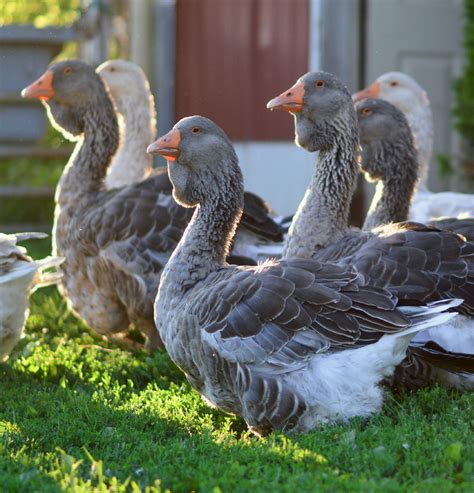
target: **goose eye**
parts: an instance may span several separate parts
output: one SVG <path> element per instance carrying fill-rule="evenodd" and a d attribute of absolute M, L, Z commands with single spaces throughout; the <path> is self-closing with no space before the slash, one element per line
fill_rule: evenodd
<path fill-rule="evenodd" d="M 109 70 L 110 72 L 114 72 L 117 70 L 113 67 L 110 67 Z"/>
<path fill-rule="evenodd" d="M 371 113 L 372 115 L 372 110 L 368 108 L 364 108 L 362 111 L 362 114 L 366 116 L 370 115 Z"/>
<path fill-rule="evenodd" d="M 66 67 L 63 71 L 64 74 L 66 75 L 70 75 L 72 72 L 72 68 L 70 67 Z"/>
<path fill-rule="evenodd" d="M 200 128 L 198 127 L 193 127 L 192 129 L 192 133 L 196 134 L 200 132 Z"/>
<path fill-rule="evenodd" d="M 318 87 L 323 87 L 325 84 L 326 83 L 322 80 L 318 80 L 315 85 Z"/>
<path fill-rule="evenodd" d="M 398 82 L 396 81 L 392 81 L 391 83 L 390 81 L 390 86 L 393 87 L 394 87 L 398 86 Z"/>

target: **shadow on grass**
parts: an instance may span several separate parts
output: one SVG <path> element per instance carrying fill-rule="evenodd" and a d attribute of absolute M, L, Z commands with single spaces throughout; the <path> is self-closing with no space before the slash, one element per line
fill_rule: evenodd
<path fill-rule="evenodd" d="M 315 490 L 380 491 L 405 491 L 409 485 L 422 491 L 447 491 L 452 481 L 465 485 L 469 475 L 467 468 L 470 450 L 465 430 L 453 428 L 460 425 L 456 413 L 468 411 L 469 400 L 464 398 L 435 410 L 434 401 L 451 399 L 442 389 L 407 398 L 409 403 L 398 404 L 389 400 L 387 412 L 368 421 L 354 420 L 347 425 L 329 426 L 311 434 L 286 437 L 276 434 L 262 440 L 249 435 L 242 420 L 208 408 L 187 384 L 171 382 L 165 389 L 151 383 L 137 391 L 133 386 L 127 387 L 113 381 L 106 385 L 61 388 L 60 382 L 46 382 L 4 364 L 0 369 L 0 422 L 9 427 L 0 438 L 0 458 L 6 456 L 3 474 L 12 482 L 15 475 L 22 474 L 28 479 L 23 485 L 38 484 L 41 491 L 47 491 L 51 482 L 64 489 L 74 481 L 87 491 L 104 486 L 115 492 L 114 484 L 127 489 L 133 480 L 140 489 L 160 483 L 162 488 L 171 488 L 175 491 L 211 491 L 216 486 L 226 491 Z M 40 472 L 31 474 L 32 464 Z"/>
<path fill-rule="evenodd" d="M 242 420 L 208 408 L 189 386 L 165 353 L 148 354 L 143 351 L 124 351 L 92 335 L 82 323 L 69 314 L 59 294 L 53 290 L 35 293 L 26 337 L 8 363 L 0 366 L 0 424 L 6 431 L 0 434 L 0 472 L 12 484 L 21 476 L 23 491 L 70 491 L 75 483 L 77 492 L 97 490 L 133 491 L 132 481 L 142 490 L 153 484 L 156 492 L 171 488 L 175 491 L 212 491 L 216 486 L 225 491 L 341 491 L 406 491 L 408 487 L 422 491 L 448 491 L 452 480 L 464 485 L 468 474 L 469 455 L 473 450 L 468 438 L 469 399 L 452 396 L 440 389 L 415 396 L 403 395 L 401 403 L 390 395 L 384 413 L 368 421 L 353 420 L 349 424 L 323 428 L 307 435 L 286 437 L 276 434 L 262 441 L 250 436 Z"/>
<path fill-rule="evenodd" d="M 260 487 L 279 481 L 275 471 L 285 479 L 293 474 L 307 475 L 319 470 L 330 476 L 337 476 L 337 472 L 327 466 L 327 460 L 316 452 L 303 451 L 284 437 L 273 436 L 275 447 L 268 446 L 268 442 L 248 435 L 244 421 L 208 408 L 187 385 L 177 386 L 173 384 L 170 390 L 154 387 L 143 390 L 138 394 L 122 392 L 120 397 L 114 395 L 113 387 L 103 391 L 88 392 L 68 389 L 39 381 L 11 368 L 3 374 L 1 385 L 0 421 L 10 424 L 11 429 L 0 438 L 4 443 L 3 455 L 7 454 L 7 460 L 16 460 L 6 465 L 4 473 L 7 477 L 19 474 L 27 475 L 33 462 L 38 473 L 22 482 L 25 487 L 38 483 L 45 488 L 55 479 L 58 489 L 70 483 L 73 478 L 88 487 L 111 486 L 117 482 L 123 484 L 132 479 L 141 489 L 160 480 L 163 487 L 172 487 L 174 491 L 208 490 L 219 485 L 230 490 L 239 489 L 239 481 L 244 479 Z M 284 445 L 284 454 L 277 446 Z"/>

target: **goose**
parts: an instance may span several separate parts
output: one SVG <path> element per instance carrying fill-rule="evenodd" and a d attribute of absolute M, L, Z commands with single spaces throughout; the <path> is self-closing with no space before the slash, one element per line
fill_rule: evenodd
<path fill-rule="evenodd" d="M 406 220 L 418 178 L 418 165 L 411 130 L 403 113 L 390 103 L 380 99 L 365 99 L 356 105 L 360 140 L 362 147 L 362 169 L 370 180 L 377 183 L 377 191 L 364 224 L 363 229 L 371 229 L 388 223 Z M 424 342 L 433 341 L 445 350 L 474 355 L 474 321 L 468 317 L 458 317 L 452 324 L 452 330 L 439 332 L 435 328 L 415 337 L 414 342 Z M 470 241 L 474 241 L 474 219 L 446 218 L 428 223 L 432 226 L 461 234 Z"/>
<path fill-rule="evenodd" d="M 441 216 L 448 216 L 452 217 L 462 215 L 474 216 L 474 194 L 449 192 L 431 193 L 426 186 L 428 171 L 432 153 L 433 137 L 433 119 L 429 99 L 426 93 L 412 77 L 402 72 L 389 72 L 380 76 L 368 87 L 353 95 L 353 100 L 357 102 L 367 98 L 378 98 L 387 100 L 403 113 L 407 119 L 414 136 L 420 170 L 420 182 L 418 190 L 415 196 L 410 210 L 409 219 L 423 223 Z"/>
<path fill-rule="evenodd" d="M 145 179 L 153 173 L 153 157 L 146 152 L 147 146 L 154 140 L 156 133 L 156 114 L 154 98 L 151 92 L 147 77 L 139 65 L 126 60 L 108 60 L 100 65 L 96 70 L 105 82 L 114 102 L 116 107 L 121 138 L 119 148 L 110 165 L 105 180 L 105 188 L 110 189 L 117 188 L 136 183 Z"/>
<path fill-rule="evenodd" d="M 408 289 L 414 275 L 417 279 L 425 278 L 423 295 L 419 285 L 409 294 L 420 301 L 435 300 L 455 291 L 464 294 L 464 310 L 474 313 L 474 262 L 472 246 L 456 234 L 431 228 L 417 223 L 392 224 L 376 231 L 363 231 L 348 226 L 349 208 L 360 167 L 360 153 L 357 120 L 350 93 L 338 78 L 328 72 L 309 72 L 298 80 L 295 85 L 267 104 L 268 109 L 283 109 L 293 114 L 295 121 L 295 143 L 310 152 L 319 151 L 311 182 L 292 222 L 283 253 L 285 257 L 313 258 L 319 260 L 336 262 L 342 265 L 353 265 L 372 283 L 382 287 Z"/>
<path fill-rule="evenodd" d="M 156 324 L 169 355 L 185 374 L 191 384 L 209 404 L 243 417 L 252 432 L 262 436 L 274 430 L 286 432 L 306 432 L 325 422 L 345 421 L 354 416 L 367 417 L 381 409 L 384 396 L 378 382 L 389 376 L 404 357 L 410 339 L 417 332 L 448 321 L 456 314 L 443 312 L 457 304 L 459 300 L 439 301 L 425 306 L 399 306 L 398 298 L 385 289 L 365 285 L 362 277 L 352 269 L 307 259 L 270 260 L 258 266 L 237 266 L 227 264 L 225 260 L 243 205 L 242 175 L 234 148 L 222 129 L 206 117 L 195 116 L 181 119 L 171 131 L 150 145 L 147 151 L 166 157 L 174 196 L 183 206 L 194 209 L 193 217 L 164 270 L 155 304 Z"/>
<path fill-rule="evenodd" d="M 36 261 L 29 257 L 25 248 L 16 244 L 31 239 L 39 239 L 48 236 L 42 233 L 26 233 L 8 234 L 0 233 L 0 362 L 6 361 L 14 347 L 23 336 L 25 324 L 29 313 L 29 296 L 38 288 L 57 283 L 60 277 L 59 272 L 43 272 L 47 269 L 59 266 L 63 259 L 59 257 L 49 257 Z"/>
<path fill-rule="evenodd" d="M 76 145 L 57 187 L 53 237 L 54 251 L 66 259 L 62 267 L 63 277 L 59 286 L 72 311 L 97 333 L 109 338 L 122 338 L 131 326 L 139 327 L 146 339 L 145 346 L 152 350 L 162 346 L 153 318 L 153 305 L 162 269 L 180 238 L 192 214 L 189 210 L 176 204 L 171 196 L 171 185 L 165 170 L 135 184 L 111 190 L 103 189 L 108 167 L 117 150 L 119 142 L 119 131 L 114 107 L 102 79 L 91 66 L 77 60 L 66 60 L 51 65 L 41 77 L 22 91 L 23 97 L 40 99 L 45 106 L 51 123 L 70 140 L 76 141 Z M 246 208 L 251 210 L 250 217 L 243 217 L 242 227 L 249 231 L 264 229 L 282 240 L 282 232 L 275 223 L 269 224 L 267 216 L 254 214 L 255 204 L 251 202 Z"/>
<path fill-rule="evenodd" d="M 402 112 L 389 102 L 381 99 L 365 99 L 356 104 L 356 108 L 362 154 L 361 166 L 368 180 L 376 183 L 377 190 L 362 229 L 368 230 L 392 222 L 400 222 L 408 220 L 410 205 L 414 196 L 419 176 L 419 168 L 412 134 L 408 123 Z M 474 241 L 474 218 L 445 218 L 428 222 L 429 225 L 461 234 L 469 241 Z"/>
<path fill-rule="evenodd" d="M 153 170 L 153 157 L 145 151 L 154 138 L 156 133 L 156 115 L 154 99 L 147 77 L 139 65 L 129 61 L 119 59 L 106 61 L 98 67 L 97 71 L 104 81 L 114 101 L 117 111 L 121 141 L 119 147 L 109 167 L 105 182 L 106 189 L 111 189 L 133 184 L 157 173 L 163 173 L 162 181 L 167 180 L 168 174 L 162 170 Z M 239 229 L 234 239 L 231 254 L 231 260 L 239 262 L 263 260 L 272 256 L 281 256 L 283 235 L 285 224 L 272 218 L 273 211 L 263 199 L 253 193 L 245 192 L 245 203 L 243 221 L 247 227 Z M 170 196 L 172 188 L 170 183 L 168 189 Z M 149 121 L 149 125 L 143 124 Z"/>
<path fill-rule="evenodd" d="M 312 181 L 293 220 L 284 250 L 284 256 L 294 256 L 334 262 L 341 266 L 352 266 L 364 277 L 367 283 L 386 288 L 401 298 L 415 302 L 424 302 L 448 296 L 459 297 L 465 299 L 460 311 L 471 316 L 474 312 L 474 259 L 472 246 L 456 234 L 415 223 L 391 224 L 374 231 L 361 231 L 347 226 L 350 202 L 359 170 L 359 150 L 356 115 L 349 92 L 334 75 L 324 72 L 311 72 L 300 78 L 295 85 L 268 103 L 268 109 L 281 109 L 292 113 L 295 119 L 296 144 L 311 152 L 320 151 Z"/>

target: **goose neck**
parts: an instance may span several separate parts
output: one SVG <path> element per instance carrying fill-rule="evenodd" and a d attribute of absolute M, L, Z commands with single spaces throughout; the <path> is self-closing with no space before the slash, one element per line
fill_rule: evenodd
<path fill-rule="evenodd" d="M 401 222 L 407 220 L 412 199 L 416 190 L 418 178 L 418 167 L 414 148 L 407 146 L 405 142 L 400 142 L 393 145 L 380 147 L 378 151 L 372 154 L 371 158 L 381 163 L 377 166 L 385 168 L 385 175 L 376 183 L 376 191 L 362 229 L 369 230 L 393 222 Z"/>
<path fill-rule="evenodd" d="M 161 285 L 166 283 L 171 291 L 184 292 L 216 270 L 226 264 L 226 258 L 229 253 L 232 240 L 243 210 L 243 190 L 238 191 L 222 190 L 215 196 L 206 198 L 205 202 L 197 206 L 190 222 L 164 270 L 161 280 Z"/>
<path fill-rule="evenodd" d="M 156 119 L 152 95 L 149 99 L 145 97 L 132 99 L 124 99 L 120 101 L 119 123 L 121 140 L 119 149 L 108 171 L 106 182 L 108 187 L 122 186 L 138 182 L 146 178 L 151 173 L 153 166 L 153 157 L 145 151 L 152 141 L 156 133 Z"/>
<path fill-rule="evenodd" d="M 110 163 L 117 149 L 119 141 L 119 133 L 117 121 L 111 101 L 107 98 L 100 104 L 87 106 L 83 114 L 83 133 L 79 140 L 61 177 L 60 188 L 63 194 L 68 194 L 68 196 L 101 190 Z"/>
<path fill-rule="evenodd" d="M 152 161 L 151 155 L 146 152 L 146 148 L 154 139 L 156 132 L 156 115 L 154 106 L 153 98 L 150 93 L 149 97 L 136 98 L 136 101 L 128 101 L 124 105 L 122 114 L 124 126 L 123 135 L 124 148 L 135 149 L 137 154 L 135 155 L 140 155 L 143 160 L 151 165 Z"/>
<path fill-rule="evenodd" d="M 337 131 L 331 148 L 320 151 L 316 161 L 311 182 L 299 207 L 292 223 L 283 255 L 287 257 L 295 257 L 311 258 L 316 252 L 341 238 L 347 231 L 351 199 L 353 195 L 359 170 L 359 157 L 357 129 L 354 125 L 342 124 Z"/>
<path fill-rule="evenodd" d="M 433 117 L 429 101 L 426 101 L 425 104 L 418 105 L 406 113 L 407 119 L 413 134 L 414 141 L 417 152 L 417 157 L 419 165 L 419 174 L 420 178 L 419 187 L 422 191 L 427 191 L 427 182 L 430 162 L 432 154 L 433 140 Z"/>

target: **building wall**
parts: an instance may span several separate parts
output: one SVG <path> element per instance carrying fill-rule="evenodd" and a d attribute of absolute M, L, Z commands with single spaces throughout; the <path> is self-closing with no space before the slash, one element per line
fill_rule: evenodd
<path fill-rule="evenodd" d="M 443 190 L 457 187 L 455 181 L 449 178 L 440 176 L 437 154 L 455 157 L 459 150 L 459 139 L 453 128 L 452 108 L 453 104 L 453 84 L 462 67 L 462 0 L 368 0 L 367 5 L 365 53 L 366 65 L 365 82 L 370 82 L 383 73 L 388 71 L 399 70 L 407 73 L 415 78 L 426 91 L 431 102 L 434 120 L 434 145 L 428 184 L 431 190 Z"/>
<path fill-rule="evenodd" d="M 176 4 L 176 53 L 174 102 L 176 119 L 195 114 L 208 116 L 221 126 L 235 144 L 243 170 L 246 187 L 264 197 L 279 214 L 291 214 L 301 199 L 308 182 L 308 171 L 311 167 L 312 157 L 294 146 L 293 118 L 283 112 L 269 112 L 266 108 L 267 101 L 293 84 L 297 77 L 308 71 L 309 35 L 309 0 L 178 0 Z"/>
<path fill-rule="evenodd" d="M 176 6 L 176 24 L 175 109 L 177 119 L 192 114 L 203 114 L 218 122 L 233 141 L 266 140 L 290 139 L 293 132 L 293 120 L 280 112 L 270 113 L 266 108 L 267 101 L 294 83 L 297 76 L 306 72 L 308 67 L 309 0 L 178 0 Z"/>

